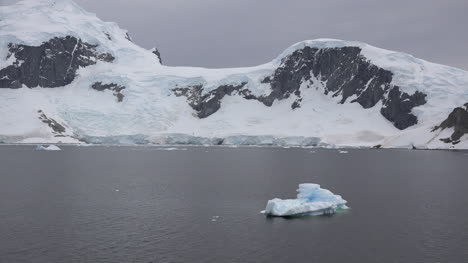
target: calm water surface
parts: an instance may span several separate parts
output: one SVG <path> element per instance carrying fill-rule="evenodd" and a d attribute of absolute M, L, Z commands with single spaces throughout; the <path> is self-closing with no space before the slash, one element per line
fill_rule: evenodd
<path fill-rule="evenodd" d="M 171 151 L 153 147 L 65 147 L 59 152 L 34 151 L 35 146 L 0 146 L 0 263 L 33 262 L 110 262 L 325 262 L 468 262 L 468 152 L 389 150 L 351 150 L 345 155 L 336 150 L 314 149 L 190 147 Z M 272 197 L 293 198 L 298 184 L 307 182 L 317 183 L 348 200 L 351 210 L 331 217 L 314 217 L 294 219 L 267 218 L 259 213 Z"/>

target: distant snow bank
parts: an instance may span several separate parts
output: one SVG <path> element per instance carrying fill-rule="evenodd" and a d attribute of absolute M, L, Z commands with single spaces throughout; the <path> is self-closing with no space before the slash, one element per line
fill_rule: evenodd
<path fill-rule="evenodd" d="M 38 145 L 36 148 L 36 150 L 49 151 L 59 151 L 61 150 L 58 146 L 54 145 L 45 146 L 41 145 Z"/>
<path fill-rule="evenodd" d="M 276 198 L 268 201 L 266 209 L 261 212 L 269 216 L 291 216 L 314 215 L 322 215 L 333 214 L 340 210 L 349 209 L 346 205 L 347 201 L 342 198 L 341 196 L 333 194 L 331 191 L 321 188 L 320 185 L 308 183 L 309 184 L 300 184 L 298 190 L 297 199 L 287 199 L 285 200 Z"/>

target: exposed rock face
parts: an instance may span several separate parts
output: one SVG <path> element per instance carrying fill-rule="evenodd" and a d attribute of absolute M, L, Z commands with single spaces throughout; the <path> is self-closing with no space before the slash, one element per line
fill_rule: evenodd
<path fill-rule="evenodd" d="M 402 130 L 415 124 L 418 122 L 417 117 L 412 114 L 411 112 L 414 107 L 423 105 L 426 103 L 425 94 L 421 92 L 417 91 L 412 95 L 409 95 L 406 93 L 401 92 L 398 86 L 394 86 L 388 93 L 387 97 L 383 99 L 383 105 L 381 109 L 381 114 L 387 119 L 393 123 L 395 127 Z"/>
<path fill-rule="evenodd" d="M 120 92 L 126 88 L 126 87 L 118 85 L 113 83 L 107 84 L 102 84 L 102 82 L 97 82 L 92 85 L 92 89 L 99 91 L 102 91 L 109 90 L 113 91 L 113 95 L 117 97 L 118 102 L 122 102 L 124 97 L 124 95 Z"/>
<path fill-rule="evenodd" d="M 77 68 L 93 65 L 100 61 L 111 62 L 115 59 L 110 53 L 99 53 L 95 50 L 97 46 L 83 42 L 79 39 L 68 36 L 61 38 L 54 38 L 46 42 L 39 46 L 30 46 L 13 44 L 9 44 L 9 53 L 8 58 L 13 56 L 17 59 L 12 65 L 0 70 L 0 88 L 20 88 L 23 84 L 30 88 L 37 87 L 46 87 L 51 88 L 64 86 L 69 84 L 75 79 Z"/>
<path fill-rule="evenodd" d="M 382 102 L 381 114 L 399 129 L 404 129 L 417 123 L 417 117 L 412 114 L 412 108 L 426 104 L 425 94 L 418 92 L 411 95 L 401 91 L 399 87 L 391 84 L 393 73 L 373 65 L 362 55 L 360 47 L 327 48 L 323 49 L 306 47 L 292 53 L 283 59 L 280 66 L 275 70 L 274 74 L 263 79 L 261 83 L 269 83 L 272 91 L 269 95 L 256 97 L 251 94 L 250 90 L 244 88 L 246 83 L 236 86 L 222 86 L 202 96 L 203 86 L 199 85 L 186 88 L 177 88 L 173 90 L 177 96 L 186 96 L 192 108 L 197 111 L 199 117 L 204 118 L 216 112 L 220 106 L 220 100 L 226 95 L 233 95 L 234 91 L 246 99 L 255 99 L 270 107 L 275 100 L 283 100 L 295 95 L 296 99 L 292 104 L 290 108 L 295 109 L 301 107 L 302 97 L 300 88 L 304 83 L 308 88 L 317 82 L 324 88 L 324 93 L 340 98 L 340 103 L 348 102 L 352 103 L 357 102 L 364 108 L 374 107 L 378 102 Z"/>
<path fill-rule="evenodd" d="M 109 33 L 105 32 L 104 33 L 106 36 L 108 40 L 112 41 L 111 35 Z"/>
<path fill-rule="evenodd" d="M 131 37 L 127 31 L 126 36 L 127 37 L 125 37 L 128 41 L 133 42 Z"/>
<path fill-rule="evenodd" d="M 295 108 L 300 107 L 300 87 L 305 82 L 313 83 L 318 80 L 324 87 L 324 93 L 340 98 L 340 103 L 344 103 L 352 97 L 351 103 L 357 102 L 364 108 L 372 108 L 381 100 L 383 105 L 381 112 L 384 117 L 390 121 L 399 129 L 404 129 L 417 123 L 417 118 L 410 111 L 415 107 L 425 104 L 425 94 L 418 92 L 412 95 L 400 91 L 399 87 L 391 84 L 393 73 L 373 65 L 362 56 L 360 47 L 349 47 L 321 49 L 306 47 L 294 52 L 289 56 L 284 58 L 281 64 L 272 76 L 266 78 L 262 81 L 271 85 L 272 91 L 264 100 L 265 105 L 271 105 L 275 99 L 279 100 L 287 98 L 295 94 L 298 98 L 291 107 Z"/>
<path fill-rule="evenodd" d="M 330 93 L 335 97 L 341 97 L 340 103 L 344 103 L 351 96 L 356 95 L 357 97 L 350 102 L 359 102 L 364 108 L 373 107 L 382 97 L 386 89 L 390 88 L 390 83 L 392 79 L 392 73 L 382 69 L 370 63 L 360 54 L 361 50 L 359 47 L 350 47 L 321 49 L 306 47 L 292 53 L 290 56 L 284 58 L 281 64 L 272 76 L 265 78 L 264 83 L 270 83 L 272 88 L 272 92 L 269 96 L 271 101 L 287 98 L 294 93 L 300 93 L 299 89 L 302 83 L 309 81 L 313 84 L 314 80 L 322 82 L 325 87 L 325 95 Z"/>
<path fill-rule="evenodd" d="M 151 52 L 157 56 L 160 63 L 161 64 L 162 64 L 162 60 L 161 55 L 158 49 L 157 48 L 154 48 L 150 51 L 153 51 Z"/>
<path fill-rule="evenodd" d="M 453 110 L 449 115 L 447 119 L 443 121 L 440 125 L 434 128 L 433 131 L 440 129 L 445 130 L 443 129 L 450 128 L 454 128 L 454 131 L 450 137 L 448 138 L 441 139 L 442 142 L 456 144 L 460 142 L 461 137 L 466 134 L 468 134 L 468 102 L 462 107 L 458 107 Z"/>
<path fill-rule="evenodd" d="M 55 137 L 61 137 L 65 136 L 62 134 L 66 132 L 66 128 L 55 120 L 46 116 L 46 114 L 41 110 L 38 111 L 39 115 L 39 119 L 44 123 L 48 125 L 52 130 Z"/>
<path fill-rule="evenodd" d="M 203 90 L 203 85 L 198 85 L 185 88 L 176 88 L 172 90 L 176 96 L 185 96 L 190 106 L 196 111 L 199 118 L 205 118 L 211 115 L 219 110 L 221 106 L 221 100 L 227 95 L 234 95 L 235 92 L 239 92 L 247 83 L 245 82 L 241 84 L 236 86 L 230 85 L 224 85 L 217 88 L 205 94 L 202 94 Z"/>

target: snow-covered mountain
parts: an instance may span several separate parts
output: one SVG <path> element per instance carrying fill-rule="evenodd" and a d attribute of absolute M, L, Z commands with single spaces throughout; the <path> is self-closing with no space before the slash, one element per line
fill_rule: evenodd
<path fill-rule="evenodd" d="M 86 12 L 71 0 L 25 0 L 14 5 L 0 7 L 0 142 L 13 143 L 76 142 L 99 143 L 153 143 L 314 145 L 382 147 L 453 148 L 468 148 L 468 72 L 454 68 L 427 62 L 406 54 L 381 49 L 359 42 L 324 39 L 300 42 L 290 47 L 270 62 L 256 67 L 219 69 L 187 67 L 169 67 L 161 64 L 161 55 L 157 49 L 147 50 L 133 43 L 128 33 L 113 23 L 103 22 L 93 14 Z"/>

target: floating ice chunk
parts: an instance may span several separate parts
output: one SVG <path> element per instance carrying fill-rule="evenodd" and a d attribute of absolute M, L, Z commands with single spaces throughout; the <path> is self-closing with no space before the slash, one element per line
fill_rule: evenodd
<path fill-rule="evenodd" d="M 82 143 L 77 143 L 79 144 L 75 144 L 74 146 L 81 147 L 89 147 L 96 146 L 94 144 Z"/>
<path fill-rule="evenodd" d="M 170 148 L 157 148 L 157 150 L 166 151 L 175 151 L 179 150 L 181 151 L 185 151 L 188 149 L 186 148 L 180 148 L 172 147 Z"/>
<path fill-rule="evenodd" d="M 290 199 L 284 200 L 276 198 L 268 201 L 266 208 L 262 213 L 271 216 L 289 216 L 312 215 L 316 215 L 333 214 L 337 211 L 347 209 L 346 202 L 341 196 L 334 194 L 328 190 L 320 188 L 320 185 L 316 184 L 300 184 L 298 190 L 297 199 Z"/>
<path fill-rule="evenodd" d="M 341 154 L 347 154 L 348 152 L 349 151 L 341 150 L 338 152 Z"/>
<path fill-rule="evenodd" d="M 36 148 L 36 150 L 54 151 L 59 151 L 61 150 L 58 146 L 54 145 L 45 146 L 41 145 L 38 145 Z"/>

